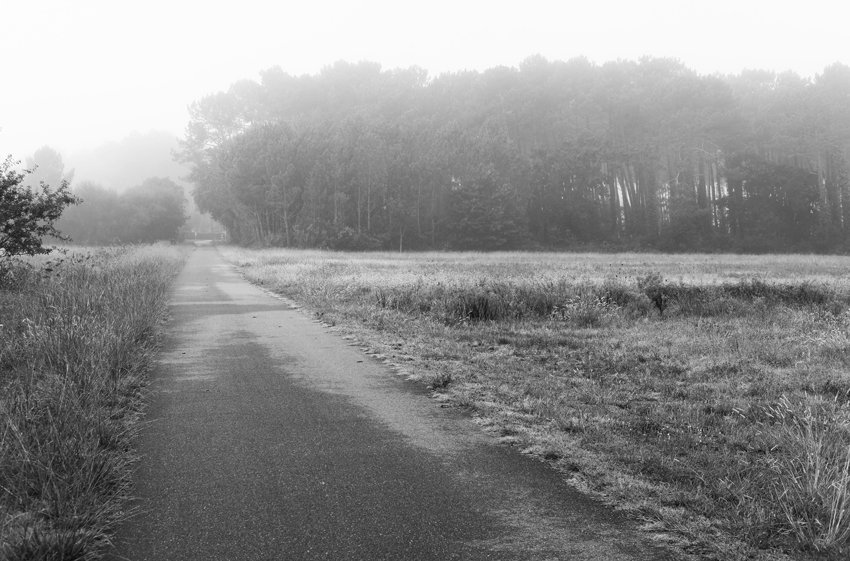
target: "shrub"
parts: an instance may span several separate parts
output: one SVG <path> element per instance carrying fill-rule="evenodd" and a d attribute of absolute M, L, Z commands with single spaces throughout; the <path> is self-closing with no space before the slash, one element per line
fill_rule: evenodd
<path fill-rule="evenodd" d="M 663 315 L 664 311 L 667 307 L 670 296 L 669 291 L 669 287 L 665 282 L 663 276 L 657 272 L 651 272 L 637 279 L 638 289 L 646 295 L 659 311 L 659 315 Z"/>
<path fill-rule="evenodd" d="M 42 239 L 49 236 L 61 239 L 66 239 L 55 229 L 54 224 L 67 206 L 75 204 L 79 201 L 71 194 L 68 183 L 63 181 L 53 189 L 42 182 L 39 188 L 28 188 L 21 185 L 29 172 L 19 173 L 13 169 L 14 161 L 9 156 L 0 166 L 0 261 L 19 255 L 33 255 L 47 253 L 51 250 L 42 246 Z"/>

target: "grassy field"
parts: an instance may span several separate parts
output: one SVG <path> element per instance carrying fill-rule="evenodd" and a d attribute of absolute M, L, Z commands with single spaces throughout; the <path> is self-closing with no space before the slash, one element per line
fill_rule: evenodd
<path fill-rule="evenodd" d="M 282 250 L 250 251 L 225 247 L 222 252 L 253 281 L 302 303 L 330 324 L 348 332 L 410 374 L 430 385 L 447 402 L 471 408 L 481 423 L 505 441 L 554 465 L 574 484 L 638 518 L 647 532 L 694 558 L 847 558 L 850 532 L 850 286 L 847 279 L 850 257 L 778 256 L 510 253 L 349 254 Z"/>
<path fill-rule="evenodd" d="M 154 355 L 158 325 L 163 321 L 168 290 L 185 257 L 172 247 L 141 247 L 124 249 L 74 250 L 49 258 L 37 258 L 4 270 L 0 284 L 0 560 L 95 560 L 109 543 L 110 529 L 127 514 L 124 508 L 133 456 L 131 442 L 138 424 L 145 371 Z"/>

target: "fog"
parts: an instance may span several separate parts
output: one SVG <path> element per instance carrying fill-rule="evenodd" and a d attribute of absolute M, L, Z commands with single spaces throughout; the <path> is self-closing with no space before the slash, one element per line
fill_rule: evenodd
<path fill-rule="evenodd" d="M 190 173 L 187 167 L 175 161 L 173 154 L 179 147 L 178 137 L 166 131 L 149 131 L 145 133 L 135 132 L 116 140 L 111 140 L 91 149 L 70 153 L 69 164 L 77 178 L 103 185 L 120 192 L 139 184 L 149 177 L 169 177 L 175 180 L 182 180 Z"/>
<path fill-rule="evenodd" d="M 564 60 L 583 55 L 596 62 L 648 55 L 675 58 L 701 73 L 733 73 L 745 68 L 791 70 L 808 77 L 834 62 L 850 62 L 844 26 L 846 8 L 835 2 L 810 1 L 802 11 L 798 2 L 736 2 L 684 3 L 670 0 L 643 2 L 600 1 L 592 2 L 531 1 L 523 3 L 496 1 L 402 3 L 385 1 L 352 3 L 329 0 L 307 3 L 272 3 L 250 0 L 228 5 L 157 0 L 134 4 L 86 0 L 71 2 L 50 0 L 34 2 L 12 2 L 4 4 L 4 31 L 0 39 L 0 52 L 4 52 L 4 84 L 0 93 L 0 152 L 22 160 L 45 144 L 61 152 L 69 168 L 79 168 L 76 179 L 88 179 L 80 172 L 91 164 L 86 156 L 108 142 L 120 142 L 134 132 L 160 131 L 179 137 L 185 129 L 189 104 L 242 78 L 255 79 L 260 71 L 276 65 L 289 74 L 315 73 L 336 61 L 374 60 L 386 68 L 421 66 L 432 76 L 465 69 L 481 70 L 498 65 L 514 66 L 533 53 Z"/>

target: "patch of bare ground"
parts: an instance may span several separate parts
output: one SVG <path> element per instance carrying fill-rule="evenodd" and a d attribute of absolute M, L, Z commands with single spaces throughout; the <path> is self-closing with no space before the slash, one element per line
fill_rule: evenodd
<path fill-rule="evenodd" d="M 471 408 L 480 424 L 506 442 L 553 465 L 573 484 L 641 520 L 645 531 L 695 557 L 723 559 L 847 558 L 850 533 L 850 374 L 850 290 L 843 275 L 850 263 L 845 257 L 608 254 L 347 254 L 286 250 L 251 251 L 223 249 L 224 254 L 251 280 L 300 303 L 400 369 L 434 388 L 435 396 L 451 405 Z"/>

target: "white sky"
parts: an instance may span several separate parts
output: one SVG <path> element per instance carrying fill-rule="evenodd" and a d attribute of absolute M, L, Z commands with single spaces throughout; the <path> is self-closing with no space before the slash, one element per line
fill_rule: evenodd
<path fill-rule="evenodd" d="M 162 129 L 182 136 L 187 118 L 186 105 L 205 95 L 222 90 L 241 78 L 257 78 L 260 71 L 275 65 L 292 74 L 314 73 L 338 60 L 380 62 L 385 69 L 418 65 L 435 75 L 448 71 L 518 65 L 527 56 L 538 53 L 550 59 L 568 59 L 582 54 L 596 62 L 647 55 L 676 57 L 700 73 L 737 72 L 745 68 L 789 69 L 810 77 L 837 60 L 850 65 L 850 3 L 840 0 L 705 0 L 698 2 L 687 0 L 510 0 L 421 0 L 417 2 L 356 0 L 134 0 L 1 0 L 0 160 L 10 153 L 21 160 L 42 145 L 50 145 L 66 155 L 124 137 L 134 130 Z"/>

